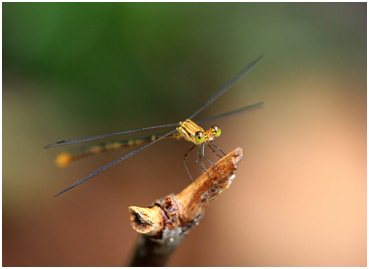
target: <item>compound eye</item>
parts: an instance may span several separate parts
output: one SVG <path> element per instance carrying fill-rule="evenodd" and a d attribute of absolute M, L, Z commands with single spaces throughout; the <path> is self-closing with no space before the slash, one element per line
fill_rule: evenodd
<path fill-rule="evenodd" d="M 195 134 L 195 139 L 196 143 L 200 144 L 204 142 L 205 141 L 205 137 L 203 132 L 201 131 L 197 131 Z"/>
<path fill-rule="evenodd" d="M 221 129 L 216 125 L 215 125 L 211 126 L 211 127 L 213 131 L 213 133 L 215 137 L 219 137 L 221 134 Z"/>

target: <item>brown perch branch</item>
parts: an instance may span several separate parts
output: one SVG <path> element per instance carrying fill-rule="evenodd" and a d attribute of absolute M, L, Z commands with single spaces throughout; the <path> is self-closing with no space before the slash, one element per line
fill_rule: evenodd
<path fill-rule="evenodd" d="M 132 260 L 130 266 L 163 266 L 170 255 L 175 248 L 194 226 L 198 224 L 204 213 L 205 208 L 221 193 L 229 187 L 235 177 L 235 172 L 239 162 L 242 158 L 243 154 L 242 148 L 237 148 L 216 163 L 216 165 L 210 168 L 177 195 L 171 194 L 164 198 L 157 200 L 150 208 L 144 208 L 133 206 L 129 206 L 130 218 L 131 224 L 134 230 L 141 234 Z"/>

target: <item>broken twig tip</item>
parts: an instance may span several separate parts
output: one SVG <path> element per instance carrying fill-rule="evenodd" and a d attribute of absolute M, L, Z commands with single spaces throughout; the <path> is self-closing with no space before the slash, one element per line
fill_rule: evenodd
<path fill-rule="evenodd" d="M 160 232 L 163 228 L 164 222 L 162 217 L 160 213 L 160 209 L 156 206 L 151 208 L 144 208 L 133 206 L 129 207 L 131 225 L 134 230 L 139 233 L 147 235 L 154 236 Z"/>
<path fill-rule="evenodd" d="M 198 225 L 199 221 L 202 217 L 207 206 L 225 190 L 229 188 L 235 177 L 235 173 L 239 163 L 242 160 L 243 152 L 242 148 L 238 147 L 218 161 L 215 166 L 213 166 L 200 176 L 177 195 L 171 194 L 161 199 L 157 200 L 153 206 L 148 208 L 137 207 L 133 206 L 129 207 L 131 224 L 134 230 L 135 230 L 143 235 L 142 244 L 139 244 L 131 265 L 142 265 L 153 264 L 162 265 L 170 253 L 175 248 L 194 226 Z M 160 263 L 152 262 L 160 259 Z"/>

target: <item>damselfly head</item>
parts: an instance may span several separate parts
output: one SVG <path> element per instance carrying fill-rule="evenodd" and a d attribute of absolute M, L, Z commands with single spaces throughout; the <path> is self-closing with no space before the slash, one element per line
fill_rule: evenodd
<path fill-rule="evenodd" d="M 195 134 L 195 140 L 197 144 L 201 144 L 205 141 L 206 137 L 204 133 L 205 132 L 199 131 L 198 130 Z"/>
<path fill-rule="evenodd" d="M 211 131 L 213 136 L 215 137 L 219 137 L 221 134 L 221 130 L 217 125 L 213 125 L 212 127 L 211 125 L 210 131 Z"/>
<path fill-rule="evenodd" d="M 215 138 L 220 136 L 221 134 L 221 130 L 217 125 L 213 125 L 209 130 L 205 131 L 197 131 L 195 134 L 195 140 L 196 144 L 201 144 L 205 142 L 213 141 L 214 139 Z"/>

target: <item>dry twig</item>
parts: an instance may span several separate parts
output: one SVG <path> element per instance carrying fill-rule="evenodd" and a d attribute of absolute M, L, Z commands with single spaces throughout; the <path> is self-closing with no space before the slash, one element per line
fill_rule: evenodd
<path fill-rule="evenodd" d="M 237 148 L 216 163 L 216 166 L 209 168 L 208 173 L 204 173 L 177 195 L 171 194 L 162 199 L 157 200 L 154 205 L 148 208 L 144 208 L 133 206 L 129 207 L 131 226 L 141 235 L 136 248 L 135 253 L 130 265 L 133 266 L 163 266 L 170 255 L 175 248 L 194 226 L 198 224 L 204 213 L 205 208 L 221 193 L 229 187 L 235 177 L 235 173 L 237 166 L 243 155 L 243 148 Z"/>

